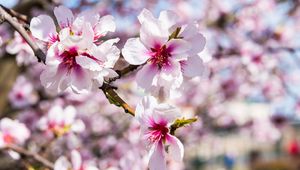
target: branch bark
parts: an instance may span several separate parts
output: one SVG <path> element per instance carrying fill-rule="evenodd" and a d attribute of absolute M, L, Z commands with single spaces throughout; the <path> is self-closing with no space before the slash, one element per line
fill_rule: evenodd
<path fill-rule="evenodd" d="M 11 145 L 7 145 L 6 149 L 9 149 L 14 151 L 18 153 L 22 156 L 26 157 L 31 158 L 40 163 L 46 167 L 51 168 L 49 169 L 54 169 L 54 164 L 45 158 L 36 153 L 29 151 L 23 148 L 16 145 L 9 144 Z"/>
<path fill-rule="evenodd" d="M 43 62 L 45 65 L 46 56 L 45 54 L 38 46 L 29 35 L 22 25 L 21 24 L 17 22 L 17 20 L 12 17 L 5 9 L 1 4 L 0 6 L 0 16 L 3 20 L 8 22 L 24 39 L 32 49 L 35 55 L 38 59 L 39 62 Z"/>
<path fill-rule="evenodd" d="M 122 107 L 126 113 L 128 113 L 133 116 L 135 116 L 135 112 L 133 108 L 132 108 L 117 94 L 112 86 L 106 83 L 104 83 L 100 88 L 103 92 L 107 98 L 110 102 L 111 103 L 119 107 Z"/>
<path fill-rule="evenodd" d="M 116 72 L 117 72 L 119 76 L 114 78 L 109 79 L 108 82 L 109 83 L 110 83 L 117 80 L 118 79 L 119 79 L 130 72 L 134 71 L 135 70 L 140 66 L 142 65 L 128 65 L 128 66 L 124 68 L 121 70 L 116 70 Z"/>

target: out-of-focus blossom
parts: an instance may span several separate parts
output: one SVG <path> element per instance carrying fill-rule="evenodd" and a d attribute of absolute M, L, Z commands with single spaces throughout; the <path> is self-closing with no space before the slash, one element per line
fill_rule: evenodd
<path fill-rule="evenodd" d="M 9 100 L 13 106 L 13 107 L 20 108 L 28 106 L 35 104 L 38 100 L 39 99 L 38 95 L 33 86 L 33 84 L 24 76 L 22 75 L 18 77 L 13 87 L 8 96 Z"/>
<path fill-rule="evenodd" d="M 77 150 L 72 150 L 71 155 L 71 162 L 69 162 L 67 158 L 65 156 L 61 156 L 55 163 L 54 168 L 54 170 L 71 170 L 69 169 L 76 170 L 98 170 L 98 168 L 92 164 L 88 162 L 84 162 L 80 154 Z"/>
<path fill-rule="evenodd" d="M 6 51 L 10 54 L 16 55 L 16 60 L 18 65 L 29 65 L 29 64 L 37 62 L 37 58 L 35 57 L 34 53 L 31 48 L 27 43 L 21 36 L 18 32 L 15 32 L 14 37 L 14 38 L 11 42 L 10 41 L 6 47 Z"/>
<path fill-rule="evenodd" d="M 134 65 L 138 65 L 145 64 L 141 70 L 137 74 L 136 80 L 138 85 L 146 91 L 154 94 L 159 92 L 162 87 L 167 96 L 171 94 L 169 92 L 179 88 L 183 81 L 183 76 L 192 77 L 201 75 L 203 66 L 201 58 L 197 55 L 204 47 L 205 43 L 205 39 L 194 24 L 190 24 L 181 26 L 178 23 L 178 16 L 174 13 L 170 11 L 162 11 L 158 19 L 154 17 L 150 11 L 144 9 L 138 17 L 141 26 L 140 33 L 140 38 L 132 38 L 128 39 L 122 51 L 122 53 L 126 61 Z"/>
<path fill-rule="evenodd" d="M 16 144 L 23 145 L 25 142 L 30 136 L 30 132 L 24 124 L 19 122 L 20 121 L 10 119 L 8 118 L 2 118 L 0 122 L 0 148 L 4 147 L 7 145 L 12 144 Z"/>
<path fill-rule="evenodd" d="M 151 148 L 149 152 L 149 166 L 150 170 L 167 170 L 166 160 L 166 156 L 165 145 L 168 145 L 168 152 L 173 159 L 177 161 L 182 161 L 184 152 L 183 144 L 179 140 L 179 139 L 174 136 L 170 134 L 169 128 L 171 124 L 175 121 L 179 114 L 179 110 L 172 106 L 167 104 L 158 104 L 155 98 L 151 96 L 147 96 L 136 106 L 136 117 L 141 125 L 141 131 L 142 137 Z"/>
<path fill-rule="evenodd" d="M 105 77 L 113 77 L 117 75 L 112 69 L 119 56 L 119 51 L 115 45 L 119 40 L 118 38 L 109 40 L 102 42 L 100 39 L 108 32 L 113 32 L 115 29 L 115 25 L 112 16 L 104 16 L 100 19 L 100 15 L 94 12 L 83 12 L 75 18 L 71 10 L 63 6 L 59 6 L 54 9 L 54 13 L 61 29 L 57 34 L 53 19 L 46 15 L 42 15 L 33 18 L 30 24 L 30 29 L 33 36 L 45 42 L 47 47 L 47 55 L 46 64 L 47 66 L 40 77 L 42 85 L 46 87 L 50 92 L 57 93 L 64 91 L 68 88 L 77 93 L 84 93 L 101 86 Z"/>
<path fill-rule="evenodd" d="M 38 127 L 43 131 L 47 132 L 51 132 L 58 136 L 64 135 L 65 133 L 72 132 L 81 132 L 85 129 L 85 125 L 84 124 L 80 119 L 76 119 L 76 109 L 72 106 L 68 106 L 63 109 L 60 105 L 55 105 L 49 110 L 48 114 L 40 119 L 38 123 Z"/>

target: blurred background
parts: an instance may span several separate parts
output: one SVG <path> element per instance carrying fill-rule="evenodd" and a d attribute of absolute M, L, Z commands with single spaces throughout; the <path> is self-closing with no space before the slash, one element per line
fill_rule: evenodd
<path fill-rule="evenodd" d="M 181 108 L 184 115 L 188 117 L 199 116 L 199 121 L 188 127 L 179 129 L 176 134 L 183 141 L 185 148 L 185 156 L 183 164 L 170 162 L 170 169 L 201 170 L 300 170 L 300 33 L 300 0 L 150 0 L 146 1 L 136 0 L 14 0 L 0 0 L 1 4 L 18 12 L 27 15 L 29 19 L 43 13 L 53 16 L 53 8 L 61 3 L 72 9 L 75 14 L 83 10 L 92 9 L 98 10 L 101 15 L 113 15 L 117 24 L 117 31 L 108 36 L 113 37 L 120 37 L 121 41 L 118 45 L 121 49 L 127 39 L 138 35 L 140 25 L 137 20 L 137 16 L 144 7 L 148 9 L 158 16 L 160 11 L 165 9 L 174 10 L 179 16 L 182 23 L 197 22 L 200 30 L 207 39 L 205 50 L 199 54 L 205 63 L 206 68 L 202 77 L 190 80 L 181 89 L 184 95 L 178 99 L 170 101 Z M 40 85 L 39 78 L 43 65 L 36 62 L 30 51 L 25 47 L 13 48 L 19 45 L 24 47 L 24 43 L 6 23 L 0 25 L 0 35 L 2 40 L 0 50 L 0 117 L 14 117 L 25 123 L 32 129 L 32 139 L 26 145 L 30 149 L 38 147 L 45 142 L 40 132 L 36 132 L 35 122 L 46 113 L 54 105 L 71 105 L 76 108 L 78 115 L 86 124 L 86 133 L 78 135 L 67 135 L 55 141 L 49 150 L 50 160 L 68 151 L 64 148 L 83 146 L 82 153 L 86 159 L 95 159 L 101 170 L 114 167 L 118 169 L 145 169 L 144 158 L 145 152 L 137 149 L 138 137 L 137 123 L 130 117 L 124 114 L 122 109 L 109 104 L 102 92 L 98 94 L 76 95 L 68 93 L 57 96 L 52 96 L 46 93 Z M 143 93 L 135 88 L 134 73 L 116 82 L 121 96 L 133 106 L 139 100 Z M 0 156 L 0 169 L 13 169 L 17 164 L 6 156 Z M 117 63 L 116 68 L 124 67 L 125 63 L 122 59 Z"/>

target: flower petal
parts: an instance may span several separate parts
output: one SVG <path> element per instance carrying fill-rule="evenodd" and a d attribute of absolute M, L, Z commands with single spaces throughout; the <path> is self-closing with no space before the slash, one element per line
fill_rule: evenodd
<path fill-rule="evenodd" d="M 186 41 L 182 39 L 171 39 L 166 45 L 168 50 L 171 54 L 173 59 L 181 60 L 185 60 L 186 59 L 188 55 L 187 53 L 191 48 L 191 44 Z"/>
<path fill-rule="evenodd" d="M 170 145 L 168 149 L 170 156 L 176 161 L 182 161 L 184 154 L 184 149 L 183 145 L 179 139 L 174 136 L 170 135 L 167 136 L 167 141 Z"/>
<path fill-rule="evenodd" d="M 202 59 L 198 55 L 194 55 L 189 57 L 188 57 L 187 61 L 184 61 L 181 65 L 183 72 L 184 76 L 190 77 L 201 76 L 204 70 L 204 67 Z"/>
<path fill-rule="evenodd" d="M 35 17 L 33 18 L 30 23 L 30 30 L 33 36 L 38 39 L 45 41 L 49 41 L 50 36 L 55 35 L 57 34 L 56 29 L 54 22 L 51 17 L 50 17 L 47 15 L 41 15 L 37 17 Z"/>
<path fill-rule="evenodd" d="M 169 35 L 168 28 L 164 27 L 161 22 L 157 19 L 153 17 L 153 16 L 148 10 L 144 9 L 138 17 L 138 20 L 139 18 L 141 24 L 140 35 L 141 42 L 149 49 L 150 49 L 158 45 L 160 45 L 160 46 L 164 44 L 168 41 Z"/>
<path fill-rule="evenodd" d="M 99 61 L 96 60 L 88 57 L 86 56 L 77 56 L 76 58 L 76 62 L 83 68 L 88 69 L 92 71 L 100 71 L 102 68 L 99 62 Z"/>
<path fill-rule="evenodd" d="M 64 109 L 63 113 L 64 119 L 64 123 L 67 125 L 69 125 L 73 123 L 75 119 L 76 115 L 76 109 L 72 106 L 68 106 Z"/>
<path fill-rule="evenodd" d="M 189 24 L 184 27 L 182 33 L 178 36 L 181 36 L 186 40 L 191 43 L 191 51 L 188 53 L 192 54 L 196 54 L 202 51 L 204 48 L 206 41 L 205 37 L 199 32 L 199 30 L 195 24 Z"/>
<path fill-rule="evenodd" d="M 118 42 L 119 40 L 119 38 L 114 38 L 116 39 L 110 39 L 104 42 L 98 46 L 93 46 L 93 48 L 91 50 L 92 55 L 94 56 L 102 62 L 103 67 L 108 68 L 113 68 L 116 62 L 119 58 L 120 54 L 120 51 L 114 44 Z"/>
<path fill-rule="evenodd" d="M 141 25 L 144 21 L 148 21 L 149 19 L 154 20 L 155 18 L 151 12 L 147 9 L 144 8 L 138 16 L 138 19 Z"/>
<path fill-rule="evenodd" d="M 147 124 L 148 120 L 148 115 L 145 115 L 150 112 L 146 112 L 146 110 L 150 110 L 152 111 L 157 104 L 157 100 L 152 96 L 146 96 L 137 104 L 135 112 L 135 117 L 137 118 L 141 125 L 146 124 Z"/>
<path fill-rule="evenodd" d="M 114 17 L 110 15 L 106 15 L 106 16 L 101 17 L 99 21 L 94 29 L 96 35 L 99 36 L 99 35 L 104 36 L 109 32 L 114 32 L 116 29 L 116 25 L 114 21 Z"/>
<path fill-rule="evenodd" d="M 157 67 L 153 65 L 146 64 L 137 74 L 136 77 L 136 81 L 138 85 L 139 86 L 147 91 L 149 91 L 153 83 L 154 78 L 158 72 L 159 71 Z"/>
<path fill-rule="evenodd" d="M 122 50 L 122 54 L 125 60 L 129 63 L 135 65 L 139 65 L 145 63 L 150 57 L 151 56 L 147 54 L 148 52 L 148 51 L 138 38 L 131 38 L 129 39 L 128 39 L 124 46 L 124 47 Z"/>
<path fill-rule="evenodd" d="M 71 155 L 72 169 L 76 170 L 79 169 L 77 170 L 81 169 L 82 161 L 80 153 L 76 150 L 72 150 Z"/>
<path fill-rule="evenodd" d="M 67 78 L 66 76 L 67 70 L 63 65 L 59 65 L 58 67 L 54 66 L 46 66 L 45 70 L 41 73 L 40 78 L 41 83 L 47 90 L 47 91 L 55 93 L 59 93 L 63 91 L 67 88 L 68 88 L 69 85 L 70 84 L 65 81 Z"/>
<path fill-rule="evenodd" d="M 162 120 L 166 121 L 170 124 L 174 122 L 180 115 L 180 110 L 173 106 L 168 104 L 160 104 L 156 106 L 153 113 L 153 117 L 155 121 L 156 122 L 160 122 L 160 120 Z"/>
<path fill-rule="evenodd" d="M 168 10 L 163 10 L 165 11 L 160 12 L 159 18 L 158 18 L 162 23 L 163 26 L 169 29 L 177 23 L 178 23 L 179 17 L 177 14 L 172 11 Z"/>
<path fill-rule="evenodd" d="M 74 121 L 71 128 L 72 131 L 78 133 L 83 132 L 85 128 L 85 125 L 83 121 L 78 119 Z"/>
<path fill-rule="evenodd" d="M 54 170 L 67 170 L 71 168 L 71 166 L 66 157 L 62 156 L 60 157 L 59 158 L 59 159 L 55 161 L 54 168 Z"/>
<path fill-rule="evenodd" d="M 165 157 L 164 152 L 164 148 L 162 143 L 161 141 L 159 142 L 158 143 L 154 145 L 154 147 L 153 151 L 148 154 L 150 154 L 149 167 L 150 170 L 167 170 Z"/>
<path fill-rule="evenodd" d="M 54 10 L 54 14 L 60 27 L 62 28 L 69 27 L 71 26 L 74 20 L 74 17 L 72 11 L 68 8 L 64 6 L 60 5 L 62 6 L 55 7 Z"/>
<path fill-rule="evenodd" d="M 90 75 L 89 75 L 88 71 L 84 70 L 81 66 L 77 65 L 76 67 L 75 65 L 71 72 L 69 76 L 70 76 L 71 82 L 71 89 L 76 93 L 87 93 L 92 88 L 92 84 Z"/>

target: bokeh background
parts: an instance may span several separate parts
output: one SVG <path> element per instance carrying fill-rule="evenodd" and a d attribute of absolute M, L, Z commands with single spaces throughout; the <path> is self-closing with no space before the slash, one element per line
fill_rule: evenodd
<path fill-rule="evenodd" d="M 109 14 L 114 16 L 117 24 L 117 31 L 109 37 L 120 37 L 121 41 L 118 45 L 121 49 L 129 37 L 138 36 L 139 26 L 137 16 L 143 8 L 149 9 L 157 16 L 162 9 L 174 10 L 180 17 L 182 23 L 197 22 L 200 30 L 207 39 L 205 50 L 200 53 L 206 67 L 202 77 L 187 81 L 182 89 L 184 95 L 178 99 L 169 101 L 181 108 L 184 115 L 188 117 L 198 116 L 199 121 L 188 127 L 179 129 L 177 134 L 184 143 L 185 147 L 185 156 L 183 164 L 170 163 L 171 169 L 206 170 L 300 170 L 300 164 L 300 32 L 300 1 L 296 0 L 152 0 L 145 1 L 135 0 L 33 0 L 0 0 L 0 4 L 26 15 L 30 18 L 39 14 L 45 13 L 53 16 L 53 7 L 62 4 L 72 9 L 74 13 L 89 9 L 97 9 L 101 15 Z M 57 96 L 53 96 L 46 93 L 39 83 L 39 75 L 44 66 L 35 62 L 26 62 L 31 54 L 23 54 L 16 61 L 16 56 L 21 52 L 13 53 L 8 48 L 16 39 L 14 32 L 7 24 L 0 24 L 0 35 L 2 39 L 0 50 L 0 117 L 12 117 L 26 123 L 32 130 L 32 139 L 27 144 L 28 148 L 38 147 L 45 142 L 41 133 L 35 131 L 35 122 L 46 113 L 54 105 L 73 105 L 77 109 L 79 117 L 87 124 L 85 133 L 78 135 L 68 135 L 56 140 L 49 150 L 50 159 L 54 159 L 58 156 L 68 152 L 67 148 L 82 146 L 82 152 L 86 159 L 94 159 L 101 169 L 108 169 L 113 167 L 121 169 L 143 169 L 145 152 L 138 149 L 138 124 L 129 116 L 125 115 L 121 109 L 109 104 L 103 94 L 76 95 L 67 93 Z M 116 82 L 120 93 L 133 107 L 143 94 L 136 86 L 133 73 L 125 78 Z M 3 153 L 0 157 L 0 169 L 13 169 L 17 163 Z M 126 63 L 121 59 L 115 68 L 125 67 Z M 23 102 L 27 104 L 18 104 Z"/>

